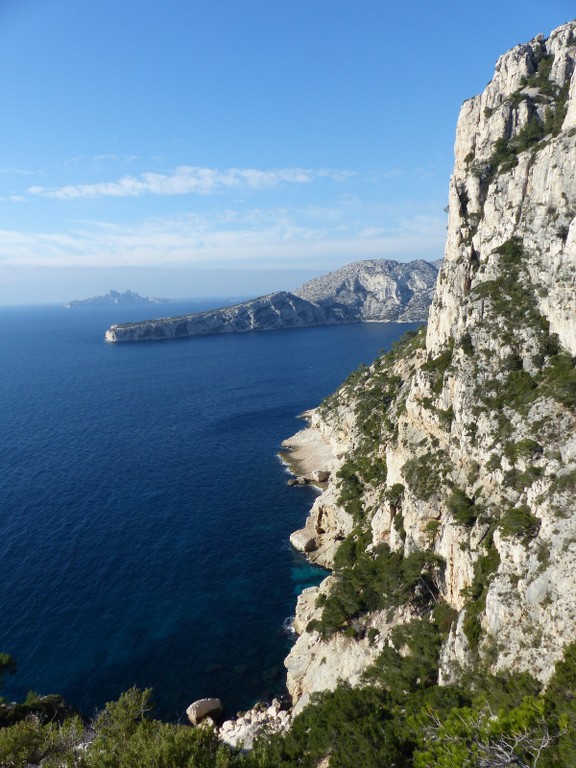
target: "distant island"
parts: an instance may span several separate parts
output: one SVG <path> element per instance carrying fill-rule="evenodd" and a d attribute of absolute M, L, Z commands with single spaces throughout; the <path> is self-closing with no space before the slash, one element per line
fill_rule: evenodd
<path fill-rule="evenodd" d="M 154 297 L 141 297 L 138 293 L 128 290 L 121 292 L 111 290 L 107 294 L 100 296 L 95 296 L 84 299 L 77 300 L 73 300 L 64 305 L 66 309 L 85 306 L 105 306 L 114 305 L 125 306 L 149 304 L 157 304 L 170 303 L 174 300 Z"/>
<path fill-rule="evenodd" d="M 383 259 L 356 262 L 309 281 L 293 292 L 281 291 L 230 306 L 181 316 L 112 325 L 106 332 L 105 340 L 111 343 L 133 341 L 171 339 L 210 334 L 279 329 L 363 322 L 426 322 L 440 263 L 421 260 L 404 263 Z"/>

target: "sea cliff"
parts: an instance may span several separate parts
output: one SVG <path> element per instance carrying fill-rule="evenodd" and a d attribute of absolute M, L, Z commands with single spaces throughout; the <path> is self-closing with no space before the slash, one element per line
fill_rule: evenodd
<path fill-rule="evenodd" d="M 300 636 L 287 659 L 288 685 L 298 712 L 313 692 L 335 688 L 339 679 L 355 685 L 385 651 L 394 647 L 394 629 L 423 620 L 442 624 L 439 682 L 458 681 L 467 669 L 480 667 L 491 672 L 529 672 L 546 684 L 567 644 L 576 639 L 576 518 L 572 513 L 576 479 L 576 192 L 576 22 L 572 22 L 503 54 L 485 91 L 462 106 L 457 128 L 454 171 L 450 183 L 447 243 L 425 332 L 414 335 L 368 368 L 361 369 L 311 414 L 309 428 L 332 452 L 329 483 L 312 508 L 306 528 L 292 539 L 311 559 L 335 570 L 320 587 L 307 590 L 299 599 L 294 625 Z M 402 590 L 380 575 L 380 566 L 405 572 Z"/>

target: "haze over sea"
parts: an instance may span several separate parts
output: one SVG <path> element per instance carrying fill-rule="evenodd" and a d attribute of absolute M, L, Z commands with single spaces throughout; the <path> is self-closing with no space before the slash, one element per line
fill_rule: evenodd
<path fill-rule="evenodd" d="M 89 308 L 25 307 L 0 309 L 0 348 L 2 359 L 0 458 L 1 513 L 0 518 L 0 650 L 15 655 L 19 668 L 2 693 L 9 698 L 23 698 L 30 688 L 41 693 L 58 692 L 87 715 L 131 685 L 152 686 L 160 716 L 177 720 L 193 699 L 219 695 L 230 713 L 283 690 L 283 659 L 292 641 L 282 624 L 293 612 L 297 593 L 324 576 L 290 549 L 288 535 L 302 524 L 315 495 L 310 488 L 288 488 L 286 470 L 276 455 L 282 441 L 303 426 L 296 416 L 332 392 L 359 363 L 367 363 L 415 324 L 369 324 L 201 337 L 180 341 L 111 345 L 103 343 L 103 333 L 111 323 L 197 311 L 207 305 Z"/>

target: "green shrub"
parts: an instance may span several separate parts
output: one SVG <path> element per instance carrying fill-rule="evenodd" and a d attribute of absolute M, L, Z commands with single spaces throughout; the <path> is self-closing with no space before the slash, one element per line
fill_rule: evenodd
<path fill-rule="evenodd" d="M 485 553 L 478 558 L 474 566 L 474 577 L 471 585 L 463 590 L 463 595 L 466 599 L 466 611 L 463 623 L 463 631 L 468 640 L 471 649 L 476 651 L 479 646 L 482 632 L 481 619 L 486 603 L 486 598 L 490 583 L 500 564 L 500 556 L 493 543 L 493 538 L 491 533 L 485 538 Z"/>
<path fill-rule="evenodd" d="M 447 508 L 452 515 L 455 522 L 464 526 L 471 527 L 475 522 L 478 516 L 478 512 L 474 500 L 468 497 L 463 491 L 458 488 L 454 488 L 451 493 L 446 502 Z"/>
<path fill-rule="evenodd" d="M 510 509 L 506 511 L 499 521 L 499 526 L 501 534 L 506 538 L 517 537 L 521 538 L 524 543 L 537 536 L 542 522 L 530 512 L 530 508 L 526 505 L 522 505 L 519 507 Z"/>
<path fill-rule="evenodd" d="M 438 450 L 407 461 L 402 468 L 402 473 L 409 487 L 417 498 L 426 501 L 430 499 L 439 492 L 450 466 L 449 460 L 445 451 Z"/>
<path fill-rule="evenodd" d="M 453 354 L 453 347 L 454 343 L 451 338 L 448 348 L 438 355 L 437 357 L 427 361 L 426 363 L 422 365 L 421 370 L 429 372 L 433 374 L 432 385 L 432 390 L 437 396 L 442 391 L 444 376 L 452 362 Z"/>
<path fill-rule="evenodd" d="M 334 577 L 330 591 L 323 602 L 321 619 L 309 622 L 307 630 L 318 631 L 325 638 L 350 627 L 352 622 L 363 614 L 373 611 L 386 609 L 400 605 L 410 599 L 415 604 L 425 606 L 436 599 L 438 575 L 443 567 L 443 561 L 433 553 L 417 551 L 406 557 L 401 552 L 394 552 L 385 544 L 380 544 L 372 553 L 361 551 L 359 546 L 354 552 L 354 562 L 344 566 L 341 561 L 350 562 L 350 555 L 337 560 L 339 567 L 334 573 Z"/>
<path fill-rule="evenodd" d="M 386 646 L 375 662 L 365 673 L 364 680 L 377 681 L 395 695 L 408 693 L 419 688 L 427 688 L 437 683 L 439 663 L 438 659 L 442 641 L 440 631 L 434 622 L 425 618 L 412 620 L 408 624 L 396 625 L 391 632 L 392 646 Z"/>
<path fill-rule="evenodd" d="M 444 601 L 441 601 L 435 605 L 432 611 L 432 615 L 435 622 L 442 637 L 447 638 L 452 626 L 457 619 L 458 613 L 450 604 Z"/>
<path fill-rule="evenodd" d="M 386 490 L 385 495 L 390 502 L 392 506 L 397 507 L 401 504 L 405 489 L 404 485 L 400 483 L 395 483 L 390 487 Z"/>

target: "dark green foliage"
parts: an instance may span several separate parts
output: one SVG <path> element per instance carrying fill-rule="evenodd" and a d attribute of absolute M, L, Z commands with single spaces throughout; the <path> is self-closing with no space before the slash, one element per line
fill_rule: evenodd
<path fill-rule="evenodd" d="M 78 765 L 75 749 L 84 737 L 84 726 L 78 717 L 68 719 L 62 725 L 50 722 L 46 724 L 32 716 L 7 727 L 0 728 L 0 765 L 4 768 L 26 768 L 40 764 L 46 768 L 71 768 Z"/>
<path fill-rule="evenodd" d="M 375 367 L 371 374 L 362 391 L 362 396 L 357 400 L 355 408 L 357 426 L 362 436 L 361 450 L 365 453 L 369 450 L 374 450 L 380 442 L 383 433 L 392 430 L 392 424 L 388 410 L 398 393 L 401 383 L 400 377 L 392 376 L 387 369 L 388 361 L 386 361 L 386 366 Z"/>
<path fill-rule="evenodd" d="M 550 762 L 550 766 L 576 766 L 576 643 L 572 643 L 565 649 L 563 659 L 556 664 L 555 671 L 548 685 L 544 695 L 548 721 L 562 732 L 554 754 L 556 762 Z"/>
<path fill-rule="evenodd" d="M 505 473 L 504 478 L 504 486 L 512 488 L 521 494 L 525 489 L 529 487 L 539 478 L 544 474 L 544 470 L 542 467 L 530 466 L 522 472 L 515 468 L 515 467 Z"/>
<path fill-rule="evenodd" d="M 441 425 L 445 430 L 449 430 L 452 423 L 454 419 L 454 412 L 452 406 L 447 409 L 438 409 L 437 413 L 438 413 L 439 420 Z"/>
<path fill-rule="evenodd" d="M 75 714 L 74 710 L 68 706 L 62 697 L 58 695 L 49 695 L 41 696 L 30 691 L 23 703 L 10 703 L 0 709 L 0 727 L 8 726 L 27 719 L 34 719 L 43 725 L 50 722 L 60 724 Z"/>
<path fill-rule="evenodd" d="M 499 256 L 500 278 L 481 283 L 473 289 L 476 296 L 489 301 L 491 313 L 500 321 L 504 319 L 504 327 L 498 331 L 504 343 L 512 347 L 513 353 L 504 361 L 499 378 L 484 383 L 482 389 L 478 391 L 478 396 L 490 410 L 501 414 L 504 408 L 512 408 L 522 413 L 540 396 L 546 395 L 569 407 L 576 407 L 576 371 L 575 360 L 569 355 L 560 351 L 558 336 L 550 333 L 549 322 L 539 312 L 536 298 L 524 265 L 524 249 L 519 238 L 512 238 L 495 251 Z M 533 376 L 524 369 L 515 331 L 519 327 L 529 328 L 536 337 L 539 352 L 531 361 L 541 369 Z M 506 436 L 500 431 L 498 437 Z"/>
<path fill-rule="evenodd" d="M 359 477 L 359 469 L 356 463 L 352 460 L 347 460 L 337 472 L 337 476 L 340 480 L 339 485 L 340 493 L 338 499 L 338 503 L 342 505 L 347 512 L 352 516 L 355 521 L 361 520 L 364 515 L 364 507 L 362 499 L 363 489 L 363 485 Z"/>
<path fill-rule="evenodd" d="M 109 702 L 93 724 L 97 735 L 85 758 L 86 768 L 175 768 L 179 766 L 186 768 L 210 768 L 214 766 L 224 767 L 234 765 L 230 751 L 219 743 L 211 729 L 184 727 L 149 719 L 147 714 L 151 706 L 150 701 L 151 691 L 133 688 L 124 693 L 117 702 Z"/>
<path fill-rule="evenodd" d="M 406 694 L 419 688 L 427 688 L 436 684 L 438 675 L 438 660 L 442 639 L 439 629 L 433 621 L 424 618 L 413 620 L 407 624 L 395 626 L 391 634 L 392 646 L 386 646 L 374 664 L 365 674 L 366 680 L 377 681 L 391 692 L 395 698 L 400 694 Z"/>
<path fill-rule="evenodd" d="M 544 135 L 556 136 L 560 133 L 567 111 L 568 104 L 569 82 L 567 82 L 562 88 L 558 90 L 556 98 L 556 104 L 555 108 L 551 108 L 546 111 L 544 122 Z"/>
<path fill-rule="evenodd" d="M 388 353 L 388 357 L 394 362 L 402 358 L 407 357 L 415 352 L 416 350 L 425 348 L 426 326 L 424 324 L 416 330 L 407 331 L 398 341 L 393 343 L 391 351 Z"/>
<path fill-rule="evenodd" d="M 405 489 L 404 484 L 396 483 L 386 490 L 386 497 L 394 507 L 398 507 L 401 503 Z"/>
<path fill-rule="evenodd" d="M 479 557 L 474 566 L 474 578 L 471 585 L 463 591 L 466 601 L 466 612 L 463 624 L 463 629 L 472 650 L 477 650 L 479 646 L 482 632 L 480 621 L 485 608 L 487 594 L 490 583 L 500 564 L 500 557 L 493 543 L 492 533 L 485 538 L 485 554 Z"/>
<path fill-rule="evenodd" d="M 356 524 L 362 521 L 365 515 L 363 496 L 365 485 L 382 485 L 386 482 L 387 470 L 385 459 L 377 455 L 369 455 L 358 454 L 344 463 L 337 473 L 340 492 L 338 501 L 353 518 Z"/>
<path fill-rule="evenodd" d="M 524 543 L 528 543 L 531 539 L 537 536 L 540 528 L 540 520 L 530 512 L 530 508 L 526 505 L 522 505 L 519 507 L 510 509 L 505 512 L 499 522 L 499 526 L 501 533 L 504 537 L 520 537 Z"/>
<path fill-rule="evenodd" d="M 498 173 L 506 173 L 518 164 L 518 154 L 530 150 L 537 150 L 544 146 L 543 139 L 556 136 L 560 132 L 567 110 L 567 104 L 569 81 L 561 88 L 549 77 L 554 56 L 550 54 L 545 56 L 538 65 L 534 74 L 525 80 L 523 87 L 538 88 L 539 94 L 534 98 L 520 89 L 509 97 L 509 103 L 516 107 L 522 102 L 526 102 L 534 111 L 524 126 L 513 136 L 502 137 L 495 142 L 494 151 L 485 167 L 476 170 L 486 184 L 490 183 Z M 536 103 L 549 104 L 542 118 L 536 110 Z"/>
<path fill-rule="evenodd" d="M 540 141 L 545 136 L 545 126 L 534 114 L 518 133 L 513 140 L 512 144 L 514 152 L 519 153 L 527 150 L 534 144 Z"/>
<path fill-rule="evenodd" d="M 537 88 L 544 93 L 553 93 L 554 86 L 549 80 L 555 55 L 538 52 L 539 54 L 536 58 L 535 62 L 536 66 L 536 72 L 527 80 L 527 85 Z"/>
<path fill-rule="evenodd" d="M 471 337 L 470 333 L 466 332 L 461 336 L 459 344 L 461 349 L 467 355 L 472 355 L 474 352 L 474 348 Z"/>
<path fill-rule="evenodd" d="M 547 364 L 542 373 L 542 387 L 545 393 L 567 406 L 573 407 L 576 406 L 576 374 L 575 359 L 566 353 L 559 353 L 550 357 Z"/>
<path fill-rule="evenodd" d="M 249 765 L 275 768 L 279 765 L 308 768 L 315 768 L 323 757 L 330 755 L 330 768 L 389 768 L 406 765 L 413 748 L 410 736 L 406 729 L 399 728 L 386 692 L 373 687 L 353 688 L 341 683 L 335 691 L 314 695 L 311 703 L 295 720 L 291 729 L 285 737 L 272 739 L 259 747 L 261 756 L 265 756 L 264 762 L 258 760 L 258 754 L 248 761 Z"/>
<path fill-rule="evenodd" d="M 432 390 L 437 396 L 442 391 L 443 383 L 445 374 L 452 362 L 453 354 L 453 340 L 451 340 L 448 348 L 435 358 L 427 361 L 420 369 L 433 374 L 432 383 Z"/>
<path fill-rule="evenodd" d="M 500 138 L 494 143 L 494 151 L 489 160 L 488 165 L 483 175 L 486 182 L 489 183 L 496 175 L 499 171 L 504 173 L 516 166 L 518 162 L 516 153 L 510 143 L 508 139 Z"/>
<path fill-rule="evenodd" d="M 492 454 L 489 459 L 486 465 L 487 470 L 491 472 L 500 469 L 502 457 L 497 454 Z"/>
<path fill-rule="evenodd" d="M 518 458 L 528 458 L 532 459 L 542 454 L 544 448 L 536 441 L 530 438 L 526 438 L 515 443 L 510 441 L 505 444 L 504 453 L 509 460 L 514 464 Z"/>
<path fill-rule="evenodd" d="M 108 705 L 94 723 L 96 738 L 83 751 L 76 748 L 84 738 L 83 725 L 78 718 L 70 718 L 61 725 L 28 719 L 0 730 L 0 763 L 3 768 L 21 768 L 42 763 L 45 768 L 282 768 L 315 768 L 328 756 L 331 768 L 472 768 L 473 754 L 490 754 L 490 749 L 513 744 L 515 750 L 506 765 L 520 765 L 533 744 L 540 748 L 537 766 L 544 768 L 573 768 L 576 762 L 576 643 L 568 647 L 544 695 L 538 683 L 526 673 L 503 676 L 486 675 L 478 669 L 463 676 L 460 686 L 439 687 L 436 683 L 440 631 L 434 623 L 423 617 L 393 628 L 391 653 L 381 655 L 371 674 L 380 684 L 353 688 L 341 683 L 335 690 L 312 695 L 311 703 L 298 715 L 287 733 L 260 737 L 253 751 L 242 755 L 219 743 L 210 729 L 163 723 L 147 717 L 150 704 L 149 691 L 130 690 Z"/>
<path fill-rule="evenodd" d="M 452 606 L 445 602 L 441 601 L 435 605 L 432 611 L 432 616 L 437 627 L 441 635 L 444 639 L 448 636 L 450 630 L 457 618 L 457 611 Z"/>
<path fill-rule="evenodd" d="M 342 541 L 334 557 L 334 570 L 338 571 L 346 567 L 351 567 L 366 554 L 366 549 L 371 540 L 370 531 L 365 531 L 359 528 L 357 528 Z"/>
<path fill-rule="evenodd" d="M 552 488 L 554 491 L 562 493 L 568 491 L 574 491 L 576 488 L 576 469 L 574 469 L 557 476 L 554 480 Z"/>
<path fill-rule="evenodd" d="M 323 607 L 321 619 L 309 622 L 308 631 L 316 630 L 326 638 L 338 631 L 350 630 L 353 634 L 362 630 L 353 623 L 362 614 L 399 605 L 410 599 L 413 603 L 425 606 L 436 599 L 438 592 L 437 583 L 438 573 L 442 566 L 440 558 L 432 553 L 417 551 L 407 557 L 398 552 L 393 552 L 386 544 L 380 544 L 372 554 L 345 542 L 340 546 L 346 548 L 337 561 L 340 567 L 336 572 L 330 592 L 322 602 Z"/>
<path fill-rule="evenodd" d="M 474 500 L 469 498 L 463 491 L 458 488 L 454 488 L 447 500 L 446 504 L 456 523 L 469 527 L 474 524 L 478 516 L 479 510 L 476 508 Z"/>

